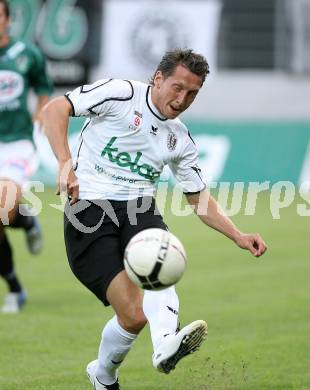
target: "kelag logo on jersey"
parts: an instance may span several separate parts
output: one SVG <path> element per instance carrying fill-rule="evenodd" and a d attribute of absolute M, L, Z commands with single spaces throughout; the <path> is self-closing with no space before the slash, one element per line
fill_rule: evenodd
<path fill-rule="evenodd" d="M 0 103 L 6 103 L 11 101 L 17 98 L 21 95 L 23 91 L 24 83 L 22 77 L 17 73 L 10 71 L 0 71 Z"/>
<path fill-rule="evenodd" d="M 153 167 L 148 164 L 144 163 L 139 165 L 139 161 L 142 156 L 142 152 L 137 151 L 134 159 L 132 160 L 130 154 L 126 152 L 122 152 L 118 153 L 118 148 L 116 147 L 112 148 L 112 146 L 118 137 L 112 137 L 106 146 L 103 150 L 101 154 L 102 157 L 108 157 L 109 161 L 116 164 L 120 167 L 129 167 L 130 171 L 139 175 L 153 182 L 160 176 L 160 172 L 156 171 Z"/>

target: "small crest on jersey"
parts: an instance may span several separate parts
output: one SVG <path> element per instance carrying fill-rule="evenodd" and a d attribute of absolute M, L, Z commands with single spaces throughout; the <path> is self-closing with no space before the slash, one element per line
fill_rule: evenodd
<path fill-rule="evenodd" d="M 135 110 L 134 113 L 134 114 L 140 118 L 142 118 L 142 113 L 139 112 Z"/>
<path fill-rule="evenodd" d="M 167 146 L 169 151 L 171 151 L 175 150 L 177 143 L 177 138 L 174 132 L 170 131 L 168 134 L 167 139 Z"/>
<path fill-rule="evenodd" d="M 137 115 L 134 120 L 134 124 L 137 128 L 140 124 L 141 122 L 141 120 Z"/>
<path fill-rule="evenodd" d="M 156 127 L 152 125 L 151 128 L 151 129 L 150 133 L 154 135 L 157 135 L 158 133 L 158 127 Z"/>
<path fill-rule="evenodd" d="M 129 129 L 133 131 L 136 131 L 138 129 L 142 122 L 142 118 L 141 120 L 142 114 L 141 117 L 137 115 L 136 114 L 136 110 L 135 112 L 135 116 L 133 120 L 133 123 L 129 125 Z"/>

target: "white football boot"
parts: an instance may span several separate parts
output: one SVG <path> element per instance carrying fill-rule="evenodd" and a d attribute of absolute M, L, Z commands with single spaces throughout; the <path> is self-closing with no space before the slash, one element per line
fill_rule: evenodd
<path fill-rule="evenodd" d="M 100 382 L 99 381 L 96 376 L 96 371 L 98 363 L 98 360 L 94 360 L 87 365 L 86 369 L 86 373 L 88 377 L 90 382 L 95 390 L 118 390 L 120 389 L 119 385 L 118 380 L 113 384 L 109 385 L 105 385 Z"/>
<path fill-rule="evenodd" d="M 13 293 L 11 292 L 6 295 L 4 300 L 4 304 L 1 310 L 3 313 L 14 314 L 19 313 L 22 307 L 26 302 L 27 300 L 27 296 L 25 292 L 26 291 L 22 291 L 18 293 Z"/>
<path fill-rule="evenodd" d="M 167 335 L 153 354 L 153 367 L 160 371 L 167 374 L 174 369 L 179 360 L 188 355 L 198 350 L 206 337 L 207 333 L 207 325 L 205 321 L 201 320 L 196 320 L 175 333 Z"/>

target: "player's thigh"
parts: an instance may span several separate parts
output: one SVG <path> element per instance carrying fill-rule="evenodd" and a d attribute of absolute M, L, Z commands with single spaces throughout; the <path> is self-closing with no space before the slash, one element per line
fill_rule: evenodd
<path fill-rule="evenodd" d="M 128 201 L 128 214 L 127 223 L 124 224 L 121 230 L 121 242 L 122 250 L 124 250 L 126 246 L 132 237 L 141 231 L 150 228 L 157 228 L 165 230 L 169 230 L 163 219 L 156 206 L 154 198 L 149 201 L 149 197 L 146 201 L 147 209 L 142 212 L 138 211 L 135 215 L 133 209 L 136 206 L 132 206 Z M 138 206 L 141 204 L 138 202 Z M 138 199 L 141 200 L 141 198 Z"/>
<path fill-rule="evenodd" d="M 22 196 L 22 187 L 28 182 L 38 166 L 38 158 L 33 143 L 27 139 L 18 141 L 6 143 L 0 143 L 0 214 L 1 220 L 6 219 L 6 224 L 8 218 L 11 222 L 15 215 L 17 208 Z"/>
<path fill-rule="evenodd" d="M 22 197 L 22 191 L 20 185 L 12 180 L 8 178 L 4 177 L 0 177 L 0 224 L 6 225 L 10 224 L 14 219 L 17 211 L 17 209 Z"/>
<path fill-rule="evenodd" d="M 100 236 L 91 241 L 87 247 L 80 253 L 73 256 L 69 254 L 73 251 L 69 248 L 72 246 L 78 247 L 79 243 L 75 241 L 68 242 L 68 238 L 66 238 L 66 245 L 68 258 L 71 269 L 74 274 L 78 279 L 82 283 L 91 291 L 107 306 L 110 304 L 106 294 L 108 287 L 116 275 L 124 269 L 123 261 L 119 246 L 119 240 L 117 237 L 105 235 L 106 236 Z"/>
<path fill-rule="evenodd" d="M 124 269 L 123 258 L 120 247 L 120 240 L 118 228 L 106 214 L 99 224 L 101 217 L 100 210 L 97 206 L 92 204 L 88 207 L 81 207 L 81 211 L 74 214 L 74 209 L 77 206 L 70 206 L 68 202 L 65 209 L 64 226 L 65 245 L 70 266 L 75 276 L 107 306 L 110 304 L 106 297 L 106 291 L 110 283 L 118 273 Z M 80 201 L 80 206 L 88 202 Z"/>

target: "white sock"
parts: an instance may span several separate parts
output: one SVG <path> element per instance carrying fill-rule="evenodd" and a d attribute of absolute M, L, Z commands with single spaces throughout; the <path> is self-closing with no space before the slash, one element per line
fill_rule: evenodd
<path fill-rule="evenodd" d="M 165 335 L 173 333 L 177 330 L 178 322 L 179 300 L 174 287 L 174 286 L 158 291 L 152 291 L 146 290 L 144 291 L 143 308 L 144 313 L 147 318 L 149 323 L 151 336 L 154 350 L 155 351 Z"/>
<path fill-rule="evenodd" d="M 96 372 L 96 376 L 101 383 L 108 385 L 115 383 L 117 376 L 117 370 L 129 351 L 134 341 L 138 335 L 130 333 L 123 329 L 119 324 L 115 315 L 105 326 L 102 332 L 102 337 L 99 349 L 98 358 L 98 366 Z"/>

